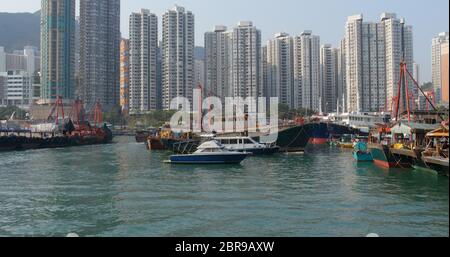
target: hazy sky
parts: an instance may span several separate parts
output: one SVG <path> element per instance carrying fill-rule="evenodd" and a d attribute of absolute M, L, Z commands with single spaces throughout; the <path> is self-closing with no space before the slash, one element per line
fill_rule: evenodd
<path fill-rule="evenodd" d="M 442 31 L 448 31 L 449 15 L 449 0 L 443 0 L 313 0 L 309 1 L 299 0 L 180 0 L 176 1 L 154 0 L 122 0 L 122 20 L 121 29 L 124 37 L 128 37 L 128 18 L 131 12 L 144 8 L 149 9 L 160 17 L 165 10 L 176 4 L 183 6 L 194 13 L 196 25 L 196 45 L 203 45 L 203 34 L 214 26 L 219 24 L 233 27 L 239 21 L 250 20 L 261 30 L 264 42 L 278 32 L 286 32 L 294 36 L 305 30 L 312 30 L 314 34 L 321 35 L 321 43 L 330 43 L 337 47 L 343 35 L 346 17 L 355 14 L 363 13 L 365 21 L 378 21 L 381 12 L 395 12 L 400 17 L 406 18 L 406 22 L 414 27 L 415 61 L 421 65 L 422 82 L 431 80 L 431 38 Z M 0 12 L 33 12 L 40 9 L 40 0 L 22 0 L 16 1 L 0 0 Z"/>

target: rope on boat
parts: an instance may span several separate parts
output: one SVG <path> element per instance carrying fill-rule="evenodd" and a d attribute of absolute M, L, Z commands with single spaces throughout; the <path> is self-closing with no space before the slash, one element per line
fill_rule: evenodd
<path fill-rule="evenodd" d="M 305 132 L 304 126 L 303 125 L 301 129 L 295 138 L 288 144 L 288 148 L 289 147 L 293 144 L 294 144 L 295 141 L 300 137 L 301 133 L 301 132 Z"/>

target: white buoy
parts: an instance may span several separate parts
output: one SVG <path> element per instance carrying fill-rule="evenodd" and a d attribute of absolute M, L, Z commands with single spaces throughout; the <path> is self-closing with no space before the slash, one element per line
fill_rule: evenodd
<path fill-rule="evenodd" d="M 367 237 L 379 237 L 379 235 L 375 233 L 371 233 L 366 236 Z"/>
<path fill-rule="evenodd" d="M 70 233 L 65 237 L 79 237 L 79 235 L 75 233 Z"/>

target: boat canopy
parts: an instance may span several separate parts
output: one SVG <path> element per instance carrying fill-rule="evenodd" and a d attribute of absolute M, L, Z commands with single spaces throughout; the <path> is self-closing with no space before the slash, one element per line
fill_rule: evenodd
<path fill-rule="evenodd" d="M 441 128 L 435 130 L 428 133 L 427 134 L 426 136 L 429 137 L 434 137 L 432 138 L 439 137 L 437 138 L 445 137 L 449 137 L 449 130 L 445 128 L 441 127 Z"/>
<path fill-rule="evenodd" d="M 202 149 L 223 149 L 224 147 L 224 146 L 220 144 L 220 143 L 215 140 L 211 140 L 213 141 L 208 141 L 200 145 L 197 149 L 201 150 Z"/>
<path fill-rule="evenodd" d="M 367 152 L 367 144 L 364 142 L 358 142 L 354 145 L 354 149 L 357 151 Z"/>
<path fill-rule="evenodd" d="M 400 122 L 392 126 L 390 130 L 392 134 L 398 134 L 411 135 L 411 134 L 423 132 L 424 133 L 432 131 L 438 128 L 440 124 L 434 124 L 414 123 L 404 123 Z"/>

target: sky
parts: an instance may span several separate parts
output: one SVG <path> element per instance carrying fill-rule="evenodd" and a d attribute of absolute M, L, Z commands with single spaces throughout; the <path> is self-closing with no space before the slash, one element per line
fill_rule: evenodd
<path fill-rule="evenodd" d="M 337 47 L 344 34 L 345 23 L 348 15 L 363 14 L 365 21 L 378 21 L 382 12 L 394 12 L 399 17 L 404 17 L 407 24 L 414 26 L 414 54 L 415 60 L 420 66 L 421 82 L 431 81 L 431 39 L 440 32 L 449 31 L 449 0 L 443 0 L 309 0 L 176 0 L 121 0 L 121 29 L 123 37 L 128 37 L 128 22 L 130 13 L 145 8 L 159 16 L 159 24 L 161 28 L 161 15 L 175 4 L 182 6 L 194 13 L 196 26 L 196 45 L 202 46 L 204 33 L 211 30 L 216 25 L 225 25 L 230 28 L 234 26 L 240 21 L 252 21 L 254 25 L 262 31 L 263 44 L 275 34 L 279 32 L 285 32 L 295 36 L 306 30 L 312 30 L 314 34 L 320 35 L 322 44 L 329 43 Z M 22 0 L 18 1 L 0 0 L 0 12 L 34 12 L 40 9 L 40 0 Z"/>

